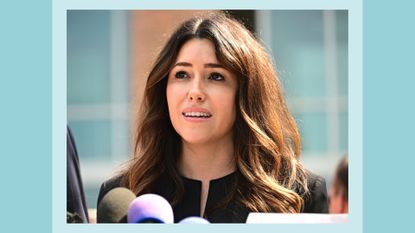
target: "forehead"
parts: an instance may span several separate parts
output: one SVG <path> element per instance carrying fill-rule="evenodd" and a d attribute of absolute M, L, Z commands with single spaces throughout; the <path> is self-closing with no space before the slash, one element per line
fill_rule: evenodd
<path fill-rule="evenodd" d="M 179 51 L 178 55 L 176 59 L 177 63 L 179 60 L 180 62 L 184 61 L 191 62 L 189 61 L 200 62 L 213 62 L 217 63 L 218 60 L 217 60 L 214 43 L 207 39 L 200 39 L 194 38 L 196 39 L 191 39 L 183 44 L 183 45 Z"/>

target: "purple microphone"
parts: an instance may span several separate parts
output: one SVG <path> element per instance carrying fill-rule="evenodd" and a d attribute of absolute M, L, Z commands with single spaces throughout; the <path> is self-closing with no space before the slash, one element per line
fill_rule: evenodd
<path fill-rule="evenodd" d="M 203 218 L 199 217 L 188 217 L 183 219 L 178 223 L 181 224 L 208 224 L 211 223 L 207 220 Z"/>
<path fill-rule="evenodd" d="M 140 196 L 133 200 L 128 209 L 128 213 L 127 218 L 128 223 L 174 223 L 173 211 L 168 201 L 162 197 L 158 195 L 154 194 L 145 194 Z"/>

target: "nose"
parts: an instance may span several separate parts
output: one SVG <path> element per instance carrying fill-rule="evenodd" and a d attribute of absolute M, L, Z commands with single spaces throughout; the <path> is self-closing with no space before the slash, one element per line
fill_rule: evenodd
<path fill-rule="evenodd" d="M 188 93 L 188 100 L 192 102 L 203 102 L 205 99 L 206 98 L 201 81 L 199 78 L 194 78 L 191 83 L 191 85 L 190 89 Z"/>

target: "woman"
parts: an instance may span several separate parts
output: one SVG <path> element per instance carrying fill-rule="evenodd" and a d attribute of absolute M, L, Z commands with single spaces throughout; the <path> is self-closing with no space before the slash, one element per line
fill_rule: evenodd
<path fill-rule="evenodd" d="M 120 175 L 104 183 L 101 188 L 98 201 L 111 189 L 120 186 L 127 187 L 138 195 L 146 193 L 156 193 L 166 198 L 172 204 L 176 222 L 188 216 L 202 216 L 213 222 L 244 223 L 249 212 L 278 212 L 289 213 L 312 212 L 327 212 L 327 193 L 324 179 L 305 170 L 299 160 L 300 154 L 300 140 L 297 126 L 285 103 L 282 90 L 272 63 L 265 50 L 245 27 L 235 20 L 223 14 L 212 14 L 206 16 L 193 18 L 183 23 L 170 38 L 160 53 L 148 77 L 140 122 L 138 126 L 134 157 L 126 170 Z"/>

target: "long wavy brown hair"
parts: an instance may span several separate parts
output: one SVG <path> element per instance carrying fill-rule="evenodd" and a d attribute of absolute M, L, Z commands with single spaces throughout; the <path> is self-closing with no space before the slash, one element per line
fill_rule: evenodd
<path fill-rule="evenodd" d="M 176 167 L 176 163 L 181 153 L 181 139 L 172 126 L 169 116 L 166 95 L 167 77 L 183 44 L 194 38 L 207 39 L 213 42 L 219 62 L 238 76 L 238 87 L 236 99 L 237 116 L 234 125 L 234 149 L 237 171 L 236 181 L 233 190 L 225 202 L 234 199 L 253 212 L 272 212 L 297 213 L 302 211 L 304 203 L 304 198 L 308 191 L 307 186 L 307 174 L 299 160 L 301 150 L 299 133 L 295 122 L 286 105 L 282 89 L 272 62 L 265 49 L 243 25 L 224 13 L 215 13 L 193 18 L 183 23 L 172 35 L 158 56 L 147 79 L 135 143 L 135 156 L 130 162 L 125 172 L 123 181 L 126 186 L 138 194 L 151 192 L 160 175 L 167 173 L 175 183 L 174 197 L 171 201 L 173 205 L 182 198 L 184 190 L 181 177 Z"/>

